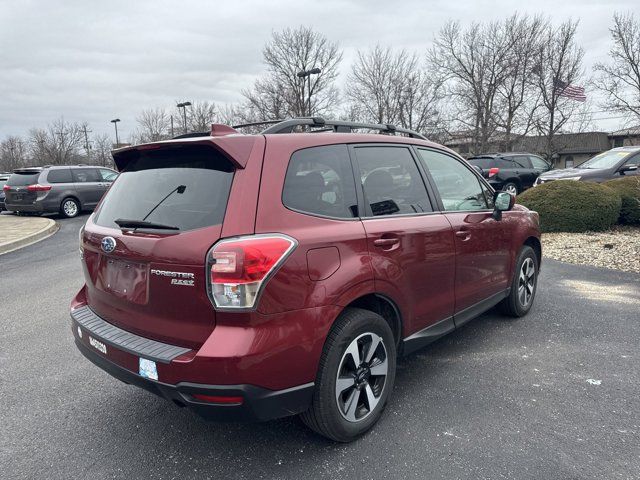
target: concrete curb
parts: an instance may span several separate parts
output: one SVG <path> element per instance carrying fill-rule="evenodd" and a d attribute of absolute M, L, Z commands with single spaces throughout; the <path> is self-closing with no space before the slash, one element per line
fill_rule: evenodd
<path fill-rule="evenodd" d="M 14 251 L 36 243 L 50 237 L 58 231 L 59 227 L 58 223 L 51 219 L 47 219 L 48 221 L 46 226 L 34 233 L 28 235 L 19 239 L 0 244 L 0 255 Z"/>

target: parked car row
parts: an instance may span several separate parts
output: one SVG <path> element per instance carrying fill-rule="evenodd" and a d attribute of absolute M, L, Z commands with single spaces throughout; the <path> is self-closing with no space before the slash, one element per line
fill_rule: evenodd
<path fill-rule="evenodd" d="M 478 155 L 469 158 L 468 162 L 478 170 L 487 180 L 496 191 L 502 190 L 516 195 L 531 187 L 556 180 L 576 180 L 595 182 L 601 182 L 630 175 L 640 175 L 640 146 L 629 146 L 615 148 L 598 154 L 589 160 L 574 168 L 556 169 L 540 156 L 524 152 L 495 153 Z"/>
<path fill-rule="evenodd" d="M 561 180 L 587 181 L 600 183 L 609 180 L 631 175 L 633 176 L 640 175 L 640 146 L 628 146 L 615 148 L 601 153 L 574 168 L 561 169 L 547 172 L 539 176 L 533 185 L 538 185 L 552 181 Z"/>
<path fill-rule="evenodd" d="M 19 213 L 59 213 L 63 216 L 69 218 L 77 216 L 81 211 L 94 209 L 108 188 L 118 175 L 117 171 L 104 167 L 77 165 L 75 166 L 55 166 L 33 167 L 17 169 L 5 179 L 3 187 L 4 203 L 0 203 L 7 210 Z"/>

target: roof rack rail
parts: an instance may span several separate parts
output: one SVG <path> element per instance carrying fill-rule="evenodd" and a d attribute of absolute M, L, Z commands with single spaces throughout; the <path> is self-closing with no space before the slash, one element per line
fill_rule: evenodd
<path fill-rule="evenodd" d="M 232 125 L 232 128 L 236 129 L 241 128 L 246 128 L 255 126 L 266 125 L 274 125 L 282 122 L 285 120 L 279 119 L 275 120 L 267 120 L 248 123 L 236 125 Z"/>
<path fill-rule="evenodd" d="M 427 138 L 418 132 L 388 124 L 373 124 L 356 122 L 332 120 L 326 120 L 321 117 L 300 117 L 281 121 L 260 122 L 256 125 L 262 124 L 273 123 L 273 125 L 262 131 L 262 134 L 292 133 L 294 128 L 298 126 L 306 126 L 322 128 L 328 130 L 330 128 L 337 133 L 349 133 L 356 129 L 378 130 L 382 133 L 395 134 L 400 133 L 408 136 L 412 138 L 427 140 Z"/>

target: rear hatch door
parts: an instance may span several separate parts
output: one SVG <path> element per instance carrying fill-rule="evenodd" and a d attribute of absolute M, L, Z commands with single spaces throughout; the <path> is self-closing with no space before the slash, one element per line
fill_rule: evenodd
<path fill-rule="evenodd" d="M 23 169 L 15 171 L 9 178 L 6 184 L 8 187 L 5 191 L 5 203 L 13 205 L 31 205 L 37 200 L 38 192 L 34 191 L 28 189 L 28 186 L 37 184 L 41 171 L 40 169 Z"/>
<path fill-rule="evenodd" d="M 88 303 L 91 309 L 108 322 L 139 335 L 175 345 L 196 348 L 206 340 L 215 326 L 215 313 L 207 293 L 205 262 L 208 250 L 220 237 L 233 181 L 240 166 L 210 144 L 161 145 L 156 149 L 135 149 L 116 159 L 122 172 L 105 196 L 95 214 L 88 220 L 84 234 L 84 265 Z"/>

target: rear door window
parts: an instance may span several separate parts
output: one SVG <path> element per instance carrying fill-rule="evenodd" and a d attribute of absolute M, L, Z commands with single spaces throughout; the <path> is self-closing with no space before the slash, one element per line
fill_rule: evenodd
<path fill-rule="evenodd" d="M 223 221 L 235 169 L 226 157 L 213 148 L 204 146 L 194 146 L 169 149 L 132 152 L 129 162 L 108 191 L 96 216 L 95 222 L 99 225 L 107 227 L 118 228 L 115 220 L 122 219 L 149 222 L 176 227 L 183 231 L 221 224 Z"/>
<path fill-rule="evenodd" d="M 47 179 L 48 183 L 71 183 L 72 179 L 71 170 L 68 168 L 61 168 L 59 169 L 51 169 L 47 175 Z"/>
<path fill-rule="evenodd" d="M 304 149 L 294 153 L 290 160 L 285 179 L 282 199 L 285 206 L 296 211 L 317 215 L 338 218 L 351 218 L 358 217 L 357 201 L 354 178 L 347 146 L 343 145 L 329 145 Z"/>
<path fill-rule="evenodd" d="M 383 146 L 364 146 L 355 148 L 360 178 L 365 197 L 365 202 L 368 209 L 367 216 L 374 216 L 416 214 L 433 211 L 426 188 L 409 148 L 405 147 Z"/>

